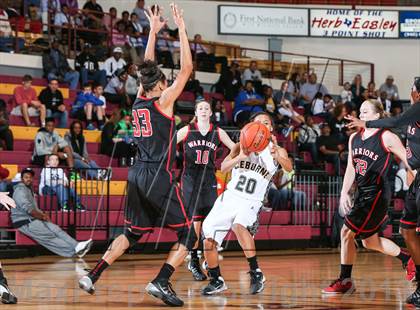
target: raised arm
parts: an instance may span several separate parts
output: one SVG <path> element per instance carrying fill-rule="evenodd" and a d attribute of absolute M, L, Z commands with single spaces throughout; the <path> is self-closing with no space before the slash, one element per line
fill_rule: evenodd
<path fill-rule="evenodd" d="M 162 8 L 157 5 L 152 8 L 148 8 L 146 16 L 150 23 L 150 30 L 144 57 L 144 60 L 148 60 L 155 61 L 155 53 L 156 39 L 157 35 L 162 28 L 167 22 L 167 20 L 163 18 L 162 13 Z"/>
<path fill-rule="evenodd" d="M 175 4 L 171 4 L 172 13 L 173 17 L 175 23 L 178 27 L 180 42 L 180 70 L 175 80 L 171 86 L 164 90 L 159 100 L 162 109 L 170 115 L 174 114 L 173 113 L 173 105 L 175 101 L 182 92 L 191 74 L 193 68 L 191 52 L 185 27 L 182 10 L 179 10 Z"/>
<path fill-rule="evenodd" d="M 236 143 L 232 149 L 231 148 L 231 153 L 224 159 L 221 165 L 221 171 L 222 173 L 226 173 L 228 172 L 238 164 L 241 160 L 245 160 L 248 156 L 241 147 L 240 143 Z"/>

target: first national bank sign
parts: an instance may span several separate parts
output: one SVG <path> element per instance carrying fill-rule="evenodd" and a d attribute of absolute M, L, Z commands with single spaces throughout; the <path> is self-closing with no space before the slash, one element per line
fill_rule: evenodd
<path fill-rule="evenodd" d="M 380 39 L 387 38 L 399 38 L 399 13 L 396 11 L 372 10 L 368 9 L 358 9 L 354 10 L 346 9 L 310 9 L 310 36 L 319 37 L 352 38 Z"/>

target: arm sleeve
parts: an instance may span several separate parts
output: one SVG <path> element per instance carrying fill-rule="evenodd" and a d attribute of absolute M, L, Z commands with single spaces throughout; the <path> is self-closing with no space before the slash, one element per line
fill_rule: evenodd
<path fill-rule="evenodd" d="M 405 126 L 420 121 L 420 103 L 416 103 L 407 110 L 402 114 L 396 117 L 387 118 L 371 121 L 366 122 L 366 127 L 371 128 L 395 128 Z"/>
<path fill-rule="evenodd" d="M 17 208 L 18 208 L 24 211 L 29 214 L 35 209 L 33 201 L 30 200 L 34 198 L 30 196 L 21 188 L 23 187 L 17 187 L 14 192 L 13 197 L 15 201 Z"/>

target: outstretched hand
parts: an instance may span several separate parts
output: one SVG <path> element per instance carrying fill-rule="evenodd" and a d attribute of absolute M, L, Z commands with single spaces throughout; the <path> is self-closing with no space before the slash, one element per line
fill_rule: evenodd
<path fill-rule="evenodd" d="M 171 3 L 171 7 L 173 19 L 179 30 L 184 31 L 185 29 L 185 23 L 183 17 L 183 10 L 178 8 L 177 4 Z"/>
<path fill-rule="evenodd" d="M 7 210 L 10 210 L 10 208 L 15 208 L 16 206 L 15 201 L 11 198 L 8 196 L 8 192 L 0 192 L 0 204 L 4 206 Z"/>
<path fill-rule="evenodd" d="M 346 126 L 346 127 L 351 128 L 366 128 L 366 122 L 359 119 L 353 116 L 349 115 L 345 116 L 345 119 L 349 121 L 349 122 Z"/>
<path fill-rule="evenodd" d="M 163 8 L 157 5 L 156 4 L 153 10 L 149 7 L 147 8 L 146 17 L 148 18 L 150 25 L 150 33 L 156 34 L 167 24 L 168 20 L 164 18 L 163 18 L 162 14 L 163 12 Z"/>

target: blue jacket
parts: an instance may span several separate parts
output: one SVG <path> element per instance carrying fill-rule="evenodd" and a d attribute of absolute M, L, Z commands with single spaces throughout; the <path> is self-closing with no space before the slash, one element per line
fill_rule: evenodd
<path fill-rule="evenodd" d="M 105 103 L 91 93 L 87 93 L 79 92 L 72 107 L 73 112 L 74 111 L 79 110 L 84 108 L 85 104 L 89 102 L 93 103 L 94 106 L 101 106 Z"/>

